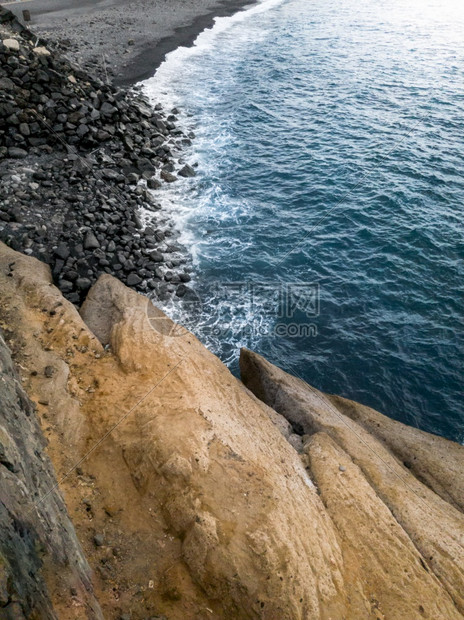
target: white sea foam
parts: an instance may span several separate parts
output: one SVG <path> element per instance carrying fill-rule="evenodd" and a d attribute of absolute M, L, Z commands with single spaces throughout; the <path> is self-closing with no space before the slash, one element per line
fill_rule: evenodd
<path fill-rule="evenodd" d="M 143 90 L 153 104 L 161 103 L 165 111 L 180 106 L 177 125 L 186 134 L 197 129 L 195 125 L 196 120 L 185 113 L 183 96 L 181 87 L 185 73 L 189 71 L 188 63 L 195 57 L 207 52 L 220 53 L 221 47 L 221 37 L 236 25 L 256 15 L 282 4 L 286 0 L 260 0 L 259 2 L 230 16 L 216 17 L 213 26 L 200 33 L 191 47 L 180 47 L 169 53 L 152 78 L 142 82 Z M 188 221 L 194 212 L 203 211 L 208 208 L 211 200 L 211 191 L 202 193 L 194 190 L 197 180 L 180 179 L 173 185 L 163 184 L 162 188 L 156 191 L 156 198 L 172 219 L 180 234 L 179 240 L 190 252 L 195 265 L 198 261 L 200 240 L 196 239 L 192 231 L 188 226 Z M 182 153 L 175 154 L 198 164 L 200 175 L 208 173 L 209 163 L 201 159 L 201 150 L 196 139 L 192 147 L 185 147 Z M 227 132 L 222 132 L 215 145 L 218 152 L 224 147 L 228 137 Z M 145 219 L 149 220 L 151 214 L 147 213 Z"/>
<path fill-rule="evenodd" d="M 220 36 L 236 24 L 245 21 L 250 17 L 264 12 L 283 3 L 286 0 L 261 0 L 256 4 L 238 12 L 231 16 L 215 17 L 213 26 L 200 33 L 191 47 L 180 47 L 166 55 L 166 59 L 157 70 L 155 75 L 142 83 L 145 92 L 155 104 L 158 100 L 166 106 L 178 105 L 173 85 L 181 74 L 186 60 L 192 57 L 213 49 L 218 45 Z"/>
<path fill-rule="evenodd" d="M 180 157 L 191 163 L 198 163 L 198 176 L 192 179 L 179 179 L 175 184 L 165 184 L 154 193 L 165 213 L 169 215 L 180 234 L 179 241 L 189 252 L 195 265 L 199 265 L 201 255 L 211 251 L 207 231 L 197 237 L 188 221 L 197 214 L 211 214 L 215 220 L 228 225 L 220 247 L 230 244 L 230 225 L 236 223 L 247 207 L 240 199 L 234 199 L 230 196 L 223 197 L 223 190 L 220 184 L 201 187 L 201 179 L 214 177 L 214 156 L 220 157 L 222 151 L 228 147 L 231 137 L 227 127 L 229 119 L 223 119 L 212 144 L 211 136 L 207 136 L 209 157 L 206 161 L 202 156 L 202 141 L 206 128 L 195 126 L 198 119 L 189 115 L 184 84 L 197 68 L 203 54 L 212 55 L 220 54 L 231 36 L 239 37 L 245 41 L 250 37 L 265 36 L 262 30 L 258 33 L 245 27 L 235 31 L 234 27 L 257 15 L 282 4 L 286 0 L 262 0 L 256 4 L 231 16 L 216 18 L 212 27 L 205 30 L 199 35 L 191 47 L 181 47 L 168 54 L 154 76 L 142 83 L 143 90 L 153 104 L 161 103 L 165 111 L 180 107 L 177 125 L 187 136 L 193 130 L 197 135 L 191 146 L 173 153 L 176 160 Z M 241 299 L 233 296 L 227 299 L 204 282 L 197 282 L 194 277 L 190 285 L 199 295 L 204 311 L 199 314 L 196 303 L 193 313 L 178 300 L 156 301 L 170 317 L 196 333 L 199 338 L 214 351 L 219 352 L 223 343 L 230 341 L 232 353 L 222 360 L 227 363 L 234 361 L 239 346 L 253 346 L 263 334 L 272 329 L 273 317 L 257 311 L 253 321 L 254 335 L 249 333 L 250 321 L 248 299 Z M 241 251 L 246 252 L 247 242 L 237 238 L 233 242 L 242 246 Z M 255 298 L 253 303 L 264 306 L 268 300 Z M 194 97 L 201 98 L 201 81 Z M 144 219 L 148 223 L 153 214 L 146 211 Z"/>

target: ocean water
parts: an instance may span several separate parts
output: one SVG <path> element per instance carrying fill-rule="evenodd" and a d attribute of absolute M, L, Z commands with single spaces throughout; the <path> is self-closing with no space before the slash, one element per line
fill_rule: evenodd
<path fill-rule="evenodd" d="M 455 0 L 266 0 L 230 18 L 219 18 L 213 28 L 201 34 L 193 48 L 173 51 L 153 78 L 143 85 L 153 101 L 180 108 L 182 123 L 195 132 L 195 140 L 180 156 L 197 166 L 197 177 L 178 182 L 158 191 L 164 205 L 170 210 L 194 259 L 193 298 L 167 308 L 236 372 L 239 347 L 248 346 L 321 390 L 355 399 L 403 422 L 458 441 L 464 441 L 463 379 L 464 199 L 464 1 Z"/>

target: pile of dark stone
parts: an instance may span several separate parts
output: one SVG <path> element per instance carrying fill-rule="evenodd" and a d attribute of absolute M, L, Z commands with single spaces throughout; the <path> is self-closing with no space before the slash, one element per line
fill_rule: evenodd
<path fill-rule="evenodd" d="M 195 176 L 195 170 L 182 160 L 181 153 L 191 138 L 176 127 L 177 109 L 165 114 L 159 105 L 153 107 L 139 91 L 119 90 L 75 66 L 46 42 L 38 40 L 27 30 L 18 26 L 11 14 L 0 8 L 0 239 L 15 249 L 33 255 L 50 264 L 55 281 L 65 296 L 76 305 L 81 303 L 89 288 L 102 273 L 110 273 L 139 291 L 160 296 L 185 295 L 190 277 L 186 254 L 176 241 L 177 234 L 169 217 L 157 202 L 155 190 L 182 177 Z"/>

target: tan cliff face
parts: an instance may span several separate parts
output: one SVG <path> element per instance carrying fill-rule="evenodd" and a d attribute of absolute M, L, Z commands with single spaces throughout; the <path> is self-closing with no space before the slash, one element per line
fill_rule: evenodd
<path fill-rule="evenodd" d="M 243 350 L 240 362 L 242 381 L 261 399 L 294 424 L 302 427 L 307 440 L 304 447 L 309 469 L 326 507 L 342 538 L 343 556 L 355 559 L 358 584 L 364 584 L 358 592 L 368 605 L 370 592 L 374 592 L 379 611 L 387 617 L 436 617 L 443 613 L 446 592 L 454 606 L 447 611 L 451 618 L 464 611 L 463 589 L 464 577 L 464 517 L 452 499 L 461 485 L 464 468 L 464 448 L 457 444 L 405 426 L 357 403 L 324 394 L 282 371 L 255 353 Z M 435 592 L 437 598 L 431 598 L 425 606 L 420 593 L 427 582 L 428 593 Z M 400 460 L 406 456 L 415 462 L 413 466 Z M 448 496 L 450 503 L 441 497 Z"/>
<path fill-rule="evenodd" d="M 69 513 L 93 573 L 95 590 L 105 618 L 163 616 L 169 619 L 231 618 L 295 619 L 388 618 L 461 618 L 462 567 L 457 552 L 462 540 L 462 515 L 453 483 L 446 479 L 446 457 L 458 473 L 461 447 L 436 452 L 443 459 L 436 465 L 429 451 L 423 456 L 420 446 L 429 441 L 417 430 L 403 444 L 393 437 L 396 428 L 381 424 L 383 435 L 369 427 L 378 423 L 373 414 L 358 421 L 358 405 L 327 399 L 387 459 L 389 466 L 406 469 L 415 491 L 432 507 L 429 517 L 421 522 L 408 487 L 382 469 L 354 439 L 335 428 L 325 405 L 312 410 L 303 386 L 294 401 L 284 390 L 288 376 L 252 353 L 243 354 L 244 381 L 256 397 L 189 333 L 179 329 L 149 302 L 110 276 L 102 276 L 90 292 L 80 315 L 52 284 L 49 268 L 0 244 L 0 320 L 28 395 L 37 403 L 37 411 Z M 279 414 L 291 421 L 307 416 L 304 443 Z M 404 449 L 416 456 L 415 468 L 404 468 L 399 460 Z M 274 396 L 285 393 L 285 406 Z"/>

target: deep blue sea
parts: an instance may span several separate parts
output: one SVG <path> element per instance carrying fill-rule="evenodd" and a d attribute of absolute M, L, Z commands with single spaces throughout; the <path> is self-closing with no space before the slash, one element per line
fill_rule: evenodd
<path fill-rule="evenodd" d="M 201 34 L 193 48 L 175 50 L 145 87 L 154 101 L 181 108 L 181 121 L 197 135 L 183 154 L 186 162 L 198 164 L 197 177 L 175 183 L 157 192 L 182 231 L 182 239 L 195 259 L 193 287 L 201 302 L 168 308 L 236 372 L 239 346 L 247 346 L 323 391 L 343 395 L 375 408 L 393 418 L 458 441 L 464 441 L 463 375 L 464 205 L 464 2 L 460 0 L 267 0 L 230 18 L 218 19 L 214 28 Z"/>

